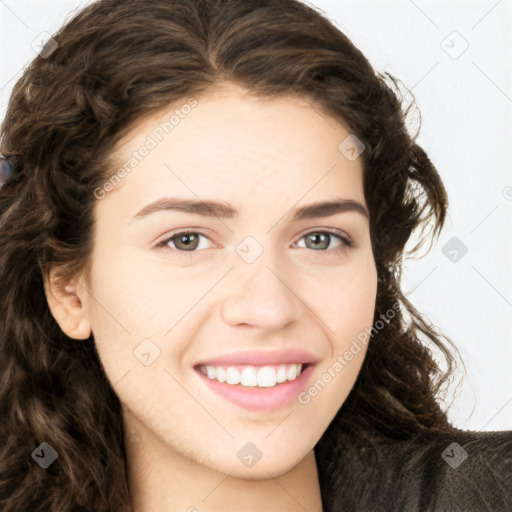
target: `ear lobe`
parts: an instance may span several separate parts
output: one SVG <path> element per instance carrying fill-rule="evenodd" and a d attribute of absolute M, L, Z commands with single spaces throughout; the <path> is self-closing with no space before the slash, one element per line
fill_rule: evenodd
<path fill-rule="evenodd" d="M 44 290 L 51 313 L 63 332 L 69 337 L 75 339 L 88 339 L 91 334 L 91 328 L 86 304 L 84 300 L 86 291 L 74 280 L 65 281 L 58 277 L 56 272 L 53 268 L 49 277 L 45 276 L 44 281 Z"/>

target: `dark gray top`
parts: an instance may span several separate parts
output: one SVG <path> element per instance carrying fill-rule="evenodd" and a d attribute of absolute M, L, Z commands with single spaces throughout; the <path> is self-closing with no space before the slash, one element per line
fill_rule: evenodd
<path fill-rule="evenodd" d="M 343 464 L 344 468 L 329 470 L 330 476 L 324 475 L 320 478 L 325 512 L 386 511 L 411 511 L 512 512 L 512 431 L 482 432 L 464 431 L 457 429 L 453 435 L 440 435 L 433 439 L 425 439 L 418 436 L 409 440 L 392 440 L 355 451 L 351 449 L 339 457 L 338 465 Z"/>

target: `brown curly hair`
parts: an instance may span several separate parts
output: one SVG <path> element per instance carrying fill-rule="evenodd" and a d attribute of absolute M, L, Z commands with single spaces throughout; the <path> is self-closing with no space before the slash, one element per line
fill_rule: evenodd
<path fill-rule="evenodd" d="M 87 266 L 92 248 L 94 191 L 114 174 L 111 155 L 117 142 L 145 117 L 185 98 L 201 96 L 222 82 L 233 82 L 260 97 L 299 96 L 346 125 L 363 143 L 364 194 L 370 211 L 370 233 L 378 280 L 375 321 L 398 302 L 401 310 L 371 337 L 364 362 L 353 389 L 315 448 L 323 502 L 329 511 L 329 482 L 344 471 L 357 471 L 356 449 L 370 450 L 381 440 L 407 440 L 419 435 L 429 437 L 454 431 L 435 398 L 455 368 L 454 359 L 445 343 L 454 344 L 416 310 L 400 289 L 405 244 L 420 227 L 420 243 L 409 253 L 414 255 L 428 238 L 439 237 L 447 210 L 447 195 L 437 170 L 407 128 L 407 112 L 397 78 L 376 72 L 360 51 L 332 22 L 313 8 L 294 0 L 100 0 L 79 11 L 53 37 L 58 46 L 47 56 L 39 55 L 32 61 L 14 87 L 1 130 L 0 152 L 13 158 L 22 172 L 0 190 L 0 310 L 5 321 L 0 334 L 0 447 L 0 507 L 4 512 L 123 511 L 130 507 L 120 402 L 101 367 L 92 336 L 83 342 L 69 339 L 61 330 L 49 311 L 43 283 L 51 268 L 60 267 L 62 278 L 69 278 Z M 58 462 L 44 470 L 32 460 L 31 453 L 44 440 L 58 451 Z M 422 338 L 440 350 L 448 368 L 443 372 Z M 342 456 L 353 465 L 338 462 Z"/>

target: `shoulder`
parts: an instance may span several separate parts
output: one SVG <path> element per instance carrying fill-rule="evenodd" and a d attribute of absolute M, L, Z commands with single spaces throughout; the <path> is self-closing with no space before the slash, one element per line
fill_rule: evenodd
<path fill-rule="evenodd" d="M 408 440 L 391 440 L 366 447 L 360 451 L 357 465 L 355 459 L 336 475 L 333 492 L 332 511 L 348 509 L 363 511 L 465 511 L 484 512 L 512 511 L 512 431 L 477 432 L 454 429 L 451 434 L 439 434 L 429 438 L 418 436 Z"/>
<path fill-rule="evenodd" d="M 441 436 L 431 443 L 431 454 L 424 467 L 425 474 L 422 483 L 423 503 L 434 510 L 512 511 L 512 431 L 480 432 L 456 430 L 453 434 Z"/>

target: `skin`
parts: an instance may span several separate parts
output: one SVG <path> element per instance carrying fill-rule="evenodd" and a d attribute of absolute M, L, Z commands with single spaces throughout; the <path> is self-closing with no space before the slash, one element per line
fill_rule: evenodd
<path fill-rule="evenodd" d="M 225 87 L 197 100 L 198 104 L 124 179 L 95 206 L 95 239 L 89 270 L 67 283 L 44 282 L 51 313 L 67 335 L 79 341 L 93 334 L 104 369 L 122 404 L 133 512 L 174 511 L 321 511 L 321 501 L 314 447 L 352 389 L 367 350 L 365 345 L 308 404 L 294 400 L 290 406 L 268 413 L 247 411 L 208 390 L 192 367 L 201 360 L 236 351 L 306 348 L 319 360 L 305 389 L 320 378 L 363 330 L 372 326 L 377 286 L 368 219 L 353 211 L 290 223 L 291 209 L 315 202 L 344 198 L 365 204 L 361 158 L 350 161 L 337 147 L 351 132 L 304 100 L 291 97 L 263 101 L 249 96 L 236 86 Z M 134 221 L 133 216 L 148 204 L 164 196 L 228 202 L 240 211 L 238 218 L 224 219 L 164 210 Z M 115 155 L 122 166 L 156 126 L 178 107 L 173 107 L 143 119 L 117 147 Z M 183 227 L 202 234 L 193 258 L 176 239 L 158 250 L 155 245 Z M 236 253 L 236 247 L 247 235 L 255 238 L 264 252 L 250 265 Z M 147 367 L 132 353 L 142 340 L 150 338 L 161 354 Z M 337 228 L 357 245 L 348 249 L 334 236 L 323 244 L 303 235 Z M 253 443 L 263 455 L 251 468 L 242 464 L 236 454 L 248 441 Z"/>

